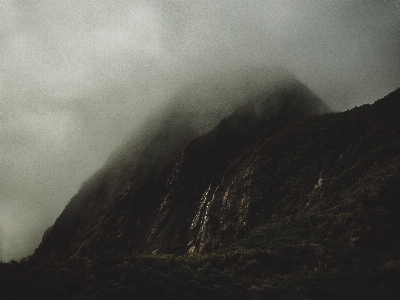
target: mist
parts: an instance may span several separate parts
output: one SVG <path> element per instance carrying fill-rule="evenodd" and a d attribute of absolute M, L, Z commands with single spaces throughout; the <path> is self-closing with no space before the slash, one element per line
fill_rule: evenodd
<path fill-rule="evenodd" d="M 400 1 L 152 1 L 108 1 L 43 0 L 29 1 L 3 0 L 0 4 L 0 261 L 18 260 L 32 253 L 40 242 L 43 233 L 56 219 L 70 199 L 78 190 L 83 181 L 104 164 L 111 152 L 115 149 L 150 116 L 187 85 L 216 72 L 228 73 L 233 69 L 262 66 L 280 66 L 292 72 L 334 110 L 340 111 L 377 100 L 400 86 Z"/>

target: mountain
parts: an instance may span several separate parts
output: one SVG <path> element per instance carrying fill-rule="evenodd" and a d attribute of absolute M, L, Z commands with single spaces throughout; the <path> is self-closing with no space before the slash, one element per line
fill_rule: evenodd
<path fill-rule="evenodd" d="M 236 170 L 230 170 L 235 161 L 242 158 L 247 148 L 255 142 L 260 128 L 267 127 L 275 131 L 284 124 L 290 123 L 308 114 L 316 114 L 328 110 L 321 100 L 290 74 L 279 73 L 279 80 L 258 69 L 223 81 L 213 80 L 214 85 L 203 82 L 195 87 L 190 87 L 174 98 L 163 114 L 152 120 L 145 127 L 143 136 L 132 138 L 110 158 L 107 164 L 83 185 L 78 194 L 72 199 L 46 236 L 33 257 L 45 257 L 66 258 L 76 255 L 92 256 L 98 251 L 136 253 L 182 253 L 211 251 L 230 244 L 240 239 L 246 231 L 251 230 L 255 224 L 242 225 L 253 216 L 247 216 L 249 203 L 235 203 L 244 200 L 232 198 L 232 207 L 223 207 L 229 187 L 226 177 Z M 219 218 L 226 219 L 223 224 L 211 224 L 214 220 L 207 220 L 210 210 Z M 204 133 L 224 115 L 224 111 L 233 111 L 211 131 Z M 198 95 L 204 94 L 205 87 L 210 99 L 200 99 Z M 248 83 L 253 77 L 261 82 L 252 86 Z M 225 92 L 230 86 L 235 92 Z M 215 229 L 206 228 L 208 222 Z M 217 103 L 210 101 L 217 96 Z M 240 96 L 232 100 L 234 94 Z M 211 207 L 211 201 L 216 208 Z M 228 229 L 227 224 L 233 224 Z"/>
<path fill-rule="evenodd" d="M 213 78 L 190 86 L 175 98 L 154 118 L 143 127 L 142 134 L 134 135 L 112 155 L 106 165 L 83 184 L 52 227 L 48 229 L 35 253 L 25 261 L 0 265 L 0 290 L 7 299 L 313 299 L 397 299 L 400 289 L 400 217 L 400 88 L 374 103 L 339 113 L 332 113 L 324 103 L 292 75 L 282 72 L 277 77 L 266 71 L 244 71 L 225 80 Z M 220 104 L 209 102 L 216 94 Z M 200 101 L 203 92 L 207 101 Z M 257 82 L 249 88 L 248 82 Z"/>

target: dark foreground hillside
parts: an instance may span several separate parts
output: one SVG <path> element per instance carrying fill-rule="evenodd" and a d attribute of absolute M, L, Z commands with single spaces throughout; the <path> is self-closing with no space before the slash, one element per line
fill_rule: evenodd
<path fill-rule="evenodd" d="M 54 230 L 29 260 L 0 265 L 0 299 L 397 299 L 400 292 L 400 115 L 400 89 L 371 105 L 366 105 L 342 113 L 319 115 L 300 111 L 291 101 L 294 91 L 278 95 L 285 100 L 277 116 L 265 118 L 262 111 L 239 109 L 211 131 L 172 151 L 170 157 L 144 177 L 130 177 L 130 182 L 137 187 L 118 197 L 106 198 L 106 178 L 99 181 L 79 197 L 95 194 L 107 203 L 95 209 L 95 200 L 75 202 L 82 206 L 73 211 L 76 219 L 61 220 L 59 231 L 65 230 L 66 236 L 56 235 Z M 102 221 L 99 227 L 88 226 L 95 217 Z"/>

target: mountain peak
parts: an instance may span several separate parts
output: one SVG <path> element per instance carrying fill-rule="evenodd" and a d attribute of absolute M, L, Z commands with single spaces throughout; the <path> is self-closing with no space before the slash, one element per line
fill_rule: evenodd
<path fill-rule="evenodd" d="M 398 294 L 400 229 L 398 196 L 400 192 L 400 128 L 398 124 L 400 108 L 400 89 L 371 105 L 364 105 L 342 113 L 315 114 L 326 109 L 318 98 L 297 80 L 290 85 L 276 86 L 268 92 L 247 97 L 229 107 L 229 112 L 209 131 L 201 131 L 189 116 L 176 108 L 173 102 L 165 112 L 148 124 L 146 133 L 129 141 L 106 165 L 83 184 L 78 194 L 73 197 L 53 226 L 46 232 L 42 243 L 30 259 L 20 264 L 1 265 L 0 272 L 13 276 L 0 276 L 1 289 L 12 298 L 26 298 L 27 294 L 63 298 L 65 290 L 76 298 L 86 298 L 90 295 L 148 298 L 163 290 L 167 297 L 221 299 L 221 288 L 226 299 L 286 298 L 358 298 L 395 299 Z M 21 285 L 26 289 L 16 290 Z"/>
<path fill-rule="evenodd" d="M 222 174 L 234 159 L 238 158 L 254 137 L 253 133 L 266 121 L 276 119 L 284 119 L 288 122 L 308 115 L 329 111 L 324 103 L 293 76 L 281 70 L 268 70 L 260 68 L 238 72 L 225 77 L 219 74 L 213 80 L 207 79 L 191 85 L 175 96 L 165 108 L 145 125 L 139 135 L 134 136 L 112 155 L 105 166 L 83 185 L 79 193 L 72 199 L 54 225 L 36 252 L 35 256 L 52 255 L 65 258 L 75 254 L 84 255 L 91 255 L 100 247 L 113 248 L 124 240 L 126 251 L 149 252 L 147 251 L 186 252 L 188 248 L 198 250 L 185 241 L 192 234 L 187 225 L 174 229 L 171 223 L 165 223 L 171 204 L 182 197 L 192 199 L 185 212 L 188 224 L 198 197 L 197 193 L 207 185 L 216 188 L 211 182 L 217 180 L 213 173 Z M 190 181 L 179 183 L 179 189 L 174 183 L 178 174 L 184 166 Z M 188 184 L 194 180 L 199 184 L 188 189 L 195 194 L 182 196 L 174 195 Z M 163 242 L 155 236 L 159 237 L 179 234 L 179 241 L 168 239 Z M 203 167 L 197 165 L 199 161 L 203 161 Z M 192 157 L 197 157 L 198 162 L 192 161 Z M 194 179 L 203 173 L 202 179 Z M 198 174 L 192 174 L 193 170 L 198 170 Z M 203 182 L 211 176 L 210 182 Z M 209 134 L 205 133 L 215 127 Z"/>

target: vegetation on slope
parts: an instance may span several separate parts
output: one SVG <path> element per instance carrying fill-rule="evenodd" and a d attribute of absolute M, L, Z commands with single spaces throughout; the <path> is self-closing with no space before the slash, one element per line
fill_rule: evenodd
<path fill-rule="evenodd" d="M 226 160 L 222 160 L 218 153 L 200 153 L 193 161 L 194 166 L 211 165 L 220 161 L 226 182 L 232 183 L 231 189 L 241 198 L 244 192 L 251 198 L 242 235 L 233 244 L 221 243 L 219 248 L 200 254 L 130 254 L 125 251 L 116 252 L 117 248 L 101 247 L 90 256 L 77 255 L 61 260 L 43 258 L 39 261 L 29 260 L 0 265 L 0 295 L 5 299 L 277 299 L 397 299 L 400 292 L 400 229 L 400 94 L 399 89 L 372 105 L 367 105 L 342 113 L 308 117 L 288 123 L 284 118 L 255 124 L 245 146 Z M 191 149 L 221 141 L 219 138 L 212 140 L 220 132 L 230 131 L 233 127 L 221 123 L 217 131 L 194 142 Z M 181 211 L 177 209 L 171 215 L 171 219 L 178 218 Z"/>

